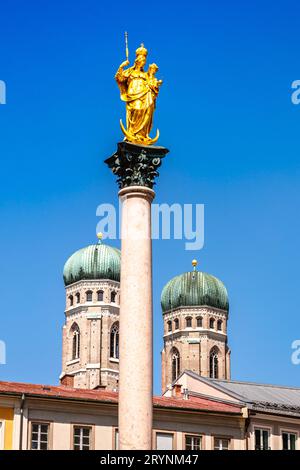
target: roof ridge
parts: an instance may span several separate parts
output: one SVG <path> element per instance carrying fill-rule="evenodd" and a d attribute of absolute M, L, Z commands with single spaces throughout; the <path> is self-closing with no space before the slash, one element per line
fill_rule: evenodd
<path fill-rule="evenodd" d="M 260 383 L 236 380 L 217 379 L 213 379 L 209 377 L 205 377 L 198 374 L 186 368 L 180 375 L 177 380 L 185 373 L 187 373 L 192 376 L 207 383 L 209 383 L 218 387 L 229 393 L 233 393 L 235 395 L 243 396 L 233 390 L 226 388 L 225 384 L 237 384 L 255 386 L 274 388 L 293 390 L 300 391 L 300 387 L 269 384 L 264 384 Z"/>
<path fill-rule="evenodd" d="M 208 378 L 213 382 L 220 383 L 229 383 L 247 385 L 252 385 L 264 387 L 277 388 L 290 389 L 299 390 L 300 392 L 300 387 L 283 385 L 270 384 L 266 383 L 262 383 L 247 381 L 236 380 L 216 379 L 212 379 Z"/>

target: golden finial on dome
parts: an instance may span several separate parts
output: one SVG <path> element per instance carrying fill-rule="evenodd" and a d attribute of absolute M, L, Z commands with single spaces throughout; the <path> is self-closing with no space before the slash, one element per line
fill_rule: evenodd
<path fill-rule="evenodd" d="M 198 261 L 195 259 L 192 260 L 192 265 L 194 269 L 195 272 L 196 270 L 196 268 L 198 264 Z"/>
<path fill-rule="evenodd" d="M 102 232 L 99 232 L 97 233 L 98 243 L 101 243 L 102 237 L 103 239 L 103 236 Z"/>

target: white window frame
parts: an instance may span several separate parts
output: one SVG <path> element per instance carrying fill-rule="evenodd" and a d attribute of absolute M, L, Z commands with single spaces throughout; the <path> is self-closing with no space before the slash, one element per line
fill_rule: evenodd
<path fill-rule="evenodd" d="M 263 431 L 267 431 L 268 435 L 268 449 L 265 450 L 272 450 L 271 441 L 271 428 L 270 428 L 255 426 L 254 429 L 253 433 L 254 441 L 254 450 L 256 450 L 256 442 L 255 431 L 259 431 L 261 432 L 260 441 L 260 450 L 264 449 L 263 448 Z"/>
<path fill-rule="evenodd" d="M 82 448 L 84 444 L 83 443 L 83 431 L 84 429 L 88 429 L 89 431 L 89 439 L 88 450 L 91 450 L 92 448 L 92 427 L 87 425 L 80 425 L 74 424 L 73 427 L 73 450 L 75 450 L 75 428 L 81 429 L 80 430 L 80 437 L 79 435 L 80 440 L 79 445 L 80 449 L 78 450 L 86 450 Z"/>
<path fill-rule="evenodd" d="M 170 450 L 168 449 L 158 449 L 157 443 L 158 445 L 158 440 L 159 436 L 170 437 L 172 441 L 172 446 L 171 450 L 174 450 L 174 433 L 170 432 L 157 431 L 155 437 L 155 446 L 157 450 Z"/>
<path fill-rule="evenodd" d="M 40 449 L 41 439 L 41 426 L 45 425 L 48 428 L 47 433 L 47 450 L 49 450 L 50 446 L 50 423 L 48 422 L 31 421 L 30 426 L 30 450 L 42 450 Z M 38 438 L 37 442 L 38 444 L 38 448 L 36 449 L 32 449 L 32 444 L 33 440 L 32 437 L 33 431 L 33 427 L 34 425 L 38 425 Z"/>
<path fill-rule="evenodd" d="M 192 439 L 199 439 L 200 441 L 200 449 L 194 449 L 194 444 L 192 441 L 192 449 L 188 449 L 189 450 L 203 450 L 203 437 L 202 435 L 192 434 L 186 433 L 184 436 L 184 449 L 187 450 L 187 445 L 186 439 L 187 437 Z"/>
<path fill-rule="evenodd" d="M 295 443 L 295 450 L 298 450 L 298 443 L 299 435 L 298 431 L 297 431 L 293 429 L 280 428 L 281 442 L 281 448 L 283 451 L 283 433 L 290 435 L 292 434 L 296 436 Z M 288 444 L 290 447 L 290 437 L 288 440 Z"/>
<path fill-rule="evenodd" d="M 226 436 L 214 436 L 213 447 L 214 450 L 230 450 L 231 440 L 231 438 Z M 224 440 L 228 441 L 228 445 L 227 448 L 223 449 L 223 445 L 222 441 Z M 218 446 L 218 449 L 215 449 L 216 445 L 216 441 L 221 441 L 221 446 Z"/>

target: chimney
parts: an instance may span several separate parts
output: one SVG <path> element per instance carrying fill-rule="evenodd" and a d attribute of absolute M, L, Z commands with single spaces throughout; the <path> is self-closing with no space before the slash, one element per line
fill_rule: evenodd
<path fill-rule="evenodd" d="M 74 385 L 74 376 L 66 374 L 60 381 L 61 385 L 63 386 L 72 387 L 73 389 Z"/>

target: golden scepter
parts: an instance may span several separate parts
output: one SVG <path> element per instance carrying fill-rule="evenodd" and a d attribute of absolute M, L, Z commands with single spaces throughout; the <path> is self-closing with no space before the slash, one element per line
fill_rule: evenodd
<path fill-rule="evenodd" d="M 126 30 L 125 33 L 125 42 L 126 58 L 127 62 L 129 59 L 129 55 L 128 40 L 128 34 Z"/>

